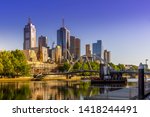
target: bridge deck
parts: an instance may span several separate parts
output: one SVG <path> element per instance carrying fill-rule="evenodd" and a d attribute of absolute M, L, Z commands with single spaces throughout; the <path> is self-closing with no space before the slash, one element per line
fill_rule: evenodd
<path fill-rule="evenodd" d="M 87 97 L 84 99 L 91 100 L 124 100 L 137 99 L 138 97 L 138 88 L 136 87 L 132 88 L 123 88 L 118 90 L 107 92 L 103 94 L 98 95 L 89 97 Z M 148 87 L 146 88 L 145 89 L 145 95 L 149 94 L 150 92 L 150 88 Z M 150 85 L 150 83 L 146 84 L 149 85 Z"/>

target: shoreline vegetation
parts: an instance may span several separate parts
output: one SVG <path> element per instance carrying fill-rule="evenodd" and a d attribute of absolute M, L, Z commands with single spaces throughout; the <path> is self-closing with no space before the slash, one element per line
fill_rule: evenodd
<path fill-rule="evenodd" d="M 54 75 L 56 76 L 53 75 L 51 76 L 47 76 L 42 79 L 39 79 L 39 81 L 44 81 L 57 80 L 71 81 L 74 81 L 81 80 L 81 77 L 77 76 L 73 77 L 70 79 L 66 79 L 66 76 L 62 75 L 60 76 Z M 30 77 L 20 77 L 16 78 L 0 78 L 0 82 L 10 82 L 23 81 L 36 81 L 36 78 Z"/>

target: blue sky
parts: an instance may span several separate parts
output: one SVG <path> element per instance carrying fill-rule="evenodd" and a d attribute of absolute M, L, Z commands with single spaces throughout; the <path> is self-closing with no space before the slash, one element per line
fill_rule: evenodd
<path fill-rule="evenodd" d="M 150 6 L 150 0 L 0 0 L 0 49 L 4 49 L 8 50 L 15 49 L 23 49 L 23 29 L 29 17 L 32 19 L 32 23 L 36 26 L 37 32 L 37 37 L 44 35 L 48 37 L 49 45 L 51 46 L 53 41 L 57 42 L 56 41 L 56 30 L 59 29 L 62 24 L 61 21 L 63 17 L 65 20 L 65 26 L 70 30 L 71 34 L 80 38 L 81 42 L 82 53 L 84 54 L 85 52 L 84 48 L 87 43 L 91 44 L 99 40 L 103 40 L 103 48 L 111 51 L 112 57 L 112 62 L 116 64 L 120 63 L 127 64 L 135 64 L 137 65 L 141 62 L 145 63 L 145 59 L 150 59 Z"/>

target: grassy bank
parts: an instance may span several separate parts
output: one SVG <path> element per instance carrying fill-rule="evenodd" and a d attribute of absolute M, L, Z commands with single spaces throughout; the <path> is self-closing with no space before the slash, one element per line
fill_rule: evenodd
<path fill-rule="evenodd" d="M 66 77 L 64 76 L 59 76 L 53 75 L 51 76 L 47 76 L 44 78 L 40 80 L 42 81 L 46 81 L 55 80 L 59 80 L 70 81 L 74 81 L 79 80 L 82 78 L 77 76 L 70 78 L 72 79 L 66 79 Z M 10 82 L 23 81 L 32 81 L 36 80 L 32 77 L 21 77 L 17 78 L 0 78 L 0 82 Z"/>
<path fill-rule="evenodd" d="M 17 78 L 0 78 L 0 82 L 7 82 L 20 81 L 31 81 L 33 79 L 30 77 L 21 77 Z"/>

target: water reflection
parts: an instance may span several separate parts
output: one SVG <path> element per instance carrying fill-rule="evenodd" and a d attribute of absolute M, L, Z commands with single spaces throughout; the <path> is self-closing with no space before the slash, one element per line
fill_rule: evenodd
<path fill-rule="evenodd" d="M 119 86 L 112 84 L 114 85 L 91 85 L 91 83 L 90 82 L 72 81 L 60 81 L 54 80 L 52 81 L 41 81 L 23 82 L 17 82 L 5 83 L 7 82 L 0 83 L 0 99 L 3 100 L 23 100 L 27 99 L 38 100 L 81 100 L 85 98 L 85 97 L 89 97 L 95 95 L 99 95 L 97 94 L 105 93 L 109 88 L 109 91 L 115 90 L 121 88 L 125 86 L 123 85 L 117 85 Z M 113 88 L 110 88 L 111 87 Z"/>
<path fill-rule="evenodd" d="M 17 85 L 13 83 L 11 83 L 9 84 L 2 85 L 1 83 L 0 92 L 0 99 L 3 100 L 24 100 L 29 99 L 31 95 L 31 91 L 28 85 L 19 86 L 17 82 Z"/>

